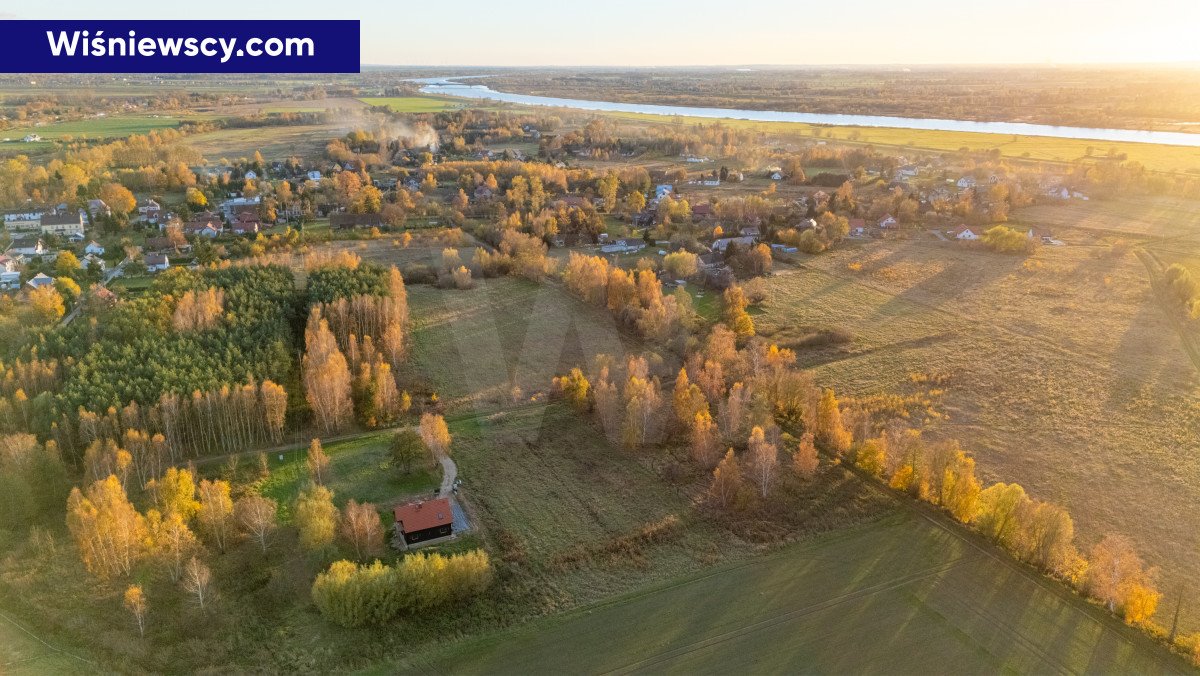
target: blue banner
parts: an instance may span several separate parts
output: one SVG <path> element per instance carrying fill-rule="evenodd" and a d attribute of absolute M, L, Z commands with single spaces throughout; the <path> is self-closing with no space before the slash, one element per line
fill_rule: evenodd
<path fill-rule="evenodd" d="M 360 73 L 360 22 L 356 20 L 64 20 L 0 20 L 0 72 L 11 73 Z"/>

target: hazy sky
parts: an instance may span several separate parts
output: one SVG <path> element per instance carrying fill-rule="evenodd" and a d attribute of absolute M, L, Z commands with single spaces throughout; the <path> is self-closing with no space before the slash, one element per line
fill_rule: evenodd
<path fill-rule="evenodd" d="M 915 64 L 1200 62 L 1200 0 L 1144 0 L 1134 3 L 1107 0 L 867 0 L 813 3 L 802 0 L 647 1 L 493 0 L 354 2 L 341 6 L 328 0 L 164 2 L 160 0 L 63 0 L 42 4 L 0 0 L 0 18 L 190 19 L 201 18 L 355 18 L 363 20 L 362 63 L 401 65 L 722 65 L 751 64 Z"/>

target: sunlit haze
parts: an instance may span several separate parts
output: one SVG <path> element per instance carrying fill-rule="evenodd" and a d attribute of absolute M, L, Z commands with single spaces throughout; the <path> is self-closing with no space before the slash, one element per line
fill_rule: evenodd
<path fill-rule="evenodd" d="M 434 2 L 358 3 L 351 8 L 313 0 L 287 3 L 287 18 L 360 18 L 363 22 L 362 63 L 382 65 L 587 65 L 884 64 L 1099 63 L 1200 62 L 1200 45 L 1193 36 L 1200 21 L 1200 3 L 1193 0 L 1149 0 L 1135 5 L 1077 0 L 1019 0 L 980 7 L 951 0 L 865 1 L 852 4 L 768 0 L 747 5 L 709 0 L 649 3 L 620 0 L 603 4 L 526 0 L 499 3 L 470 0 L 449 5 Z M 203 17 L 196 16 L 196 6 L 136 0 L 117 5 L 86 0 L 64 0 L 57 3 L 0 10 L 0 18 L 54 19 L 59 18 L 281 18 L 279 5 L 216 0 L 203 4 Z"/>

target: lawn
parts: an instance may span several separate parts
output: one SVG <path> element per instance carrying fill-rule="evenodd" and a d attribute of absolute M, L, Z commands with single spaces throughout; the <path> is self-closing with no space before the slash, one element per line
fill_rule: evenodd
<path fill-rule="evenodd" d="M 343 441 L 333 442 L 322 446 L 330 458 L 331 478 L 325 484 L 334 494 L 334 501 L 339 507 L 352 498 L 360 502 L 371 502 L 381 509 L 415 496 L 428 494 L 439 485 L 441 478 L 440 468 L 419 468 L 408 474 L 402 474 L 391 465 L 390 440 L 395 432 L 388 430 Z M 291 507 L 299 493 L 310 481 L 307 465 L 307 445 L 280 453 L 274 451 L 268 459 L 271 471 L 270 476 L 260 481 L 257 486 L 258 493 L 278 501 L 280 520 L 286 523 L 290 520 Z"/>
<path fill-rule="evenodd" d="M 915 514 L 899 514 L 874 524 L 834 534 L 769 555 L 722 566 L 527 625 L 416 657 L 398 665 L 401 671 L 455 674 L 605 673 L 705 674 L 812 673 L 1186 673 L 1188 667 L 1122 625 L 1089 609 L 1061 589 L 1015 567 Z"/>
<path fill-rule="evenodd" d="M 1200 448 L 1200 377 L 1190 364 L 1179 337 L 1150 288 L 1145 268 L 1134 254 L 1113 258 L 1105 248 L 1084 246 L 1043 247 L 1030 263 L 965 243 L 940 243 L 923 233 L 915 239 L 850 245 L 816 257 L 804 257 L 802 267 L 771 278 L 764 314 L 754 317 L 761 335 L 798 349 L 800 362 L 844 395 L 867 397 L 910 391 L 915 376 L 939 376 L 942 390 L 927 420 L 913 419 L 933 436 L 957 438 L 977 455 L 980 474 L 989 481 L 1017 481 L 1035 496 L 1064 504 L 1074 516 L 1080 545 L 1085 550 L 1109 530 L 1127 534 L 1162 572 L 1161 589 L 1174 590 L 1199 574 L 1200 518 L 1193 507 L 1200 498 L 1200 456 L 1180 450 Z M 849 343 L 805 348 L 807 337 L 830 328 L 847 334 Z M 1188 626 L 1200 626 L 1200 603 L 1184 611 Z"/>
<path fill-rule="evenodd" d="M 407 113 L 435 113 L 464 107 L 464 103 L 457 100 L 431 97 L 417 96 L 413 97 L 369 97 L 358 99 L 370 106 L 386 106 L 394 112 Z"/>

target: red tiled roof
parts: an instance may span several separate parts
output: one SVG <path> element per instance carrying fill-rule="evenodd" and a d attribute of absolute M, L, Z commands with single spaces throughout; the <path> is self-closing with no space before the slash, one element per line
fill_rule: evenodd
<path fill-rule="evenodd" d="M 395 507 L 394 512 L 395 520 L 400 523 L 403 531 L 409 533 L 451 524 L 453 519 L 450 503 L 446 497 L 432 500 L 417 502 Z"/>

